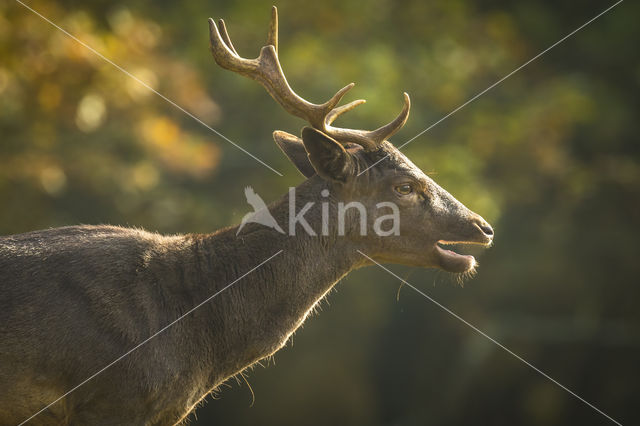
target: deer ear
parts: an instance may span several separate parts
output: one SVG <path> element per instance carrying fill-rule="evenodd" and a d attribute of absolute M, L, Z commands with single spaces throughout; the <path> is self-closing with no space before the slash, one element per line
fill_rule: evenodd
<path fill-rule="evenodd" d="M 308 178 L 312 176 L 316 173 L 309 159 L 306 151 L 301 139 L 291 134 L 281 131 L 275 131 L 273 134 L 273 138 L 278 146 L 304 176 Z"/>
<path fill-rule="evenodd" d="M 334 180 L 344 182 L 354 173 L 354 164 L 351 156 L 342 145 L 332 138 L 317 130 L 306 126 L 302 131 L 302 139 L 310 161 L 316 172 L 322 177 L 329 180 Z"/>

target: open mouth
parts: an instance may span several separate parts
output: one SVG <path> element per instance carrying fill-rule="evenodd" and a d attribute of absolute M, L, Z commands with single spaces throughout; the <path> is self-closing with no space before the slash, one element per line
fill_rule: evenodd
<path fill-rule="evenodd" d="M 455 245 L 457 250 L 460 245 L 471 244 L 475 244 L 472 242 L 454 242 L 439 240 L 435 245 L 436 252 L 439 257 L 440 266 L 445 270 L 451 272 L 462 273 L 472 271 L 475 267 L 477 263 L 473 255 L 460 254 L 452 250 L 452 245 Z M 447 246 L 446 248 L 442 246 Z"/>

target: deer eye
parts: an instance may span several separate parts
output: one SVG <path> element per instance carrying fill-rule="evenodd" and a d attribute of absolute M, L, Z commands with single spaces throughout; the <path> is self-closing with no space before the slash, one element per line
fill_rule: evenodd
<path fill-rule="evenodd" d="M 401 195 L 407 195 L 411 194 L 414 190 L 411 184 L 401 184 L 403 185 L 399 185 L 394 188 L 397 193 Z"/>

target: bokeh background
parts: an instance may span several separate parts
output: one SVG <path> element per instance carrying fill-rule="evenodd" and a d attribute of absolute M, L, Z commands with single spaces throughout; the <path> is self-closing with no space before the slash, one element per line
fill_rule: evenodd
<path fill-rule="evenodd" d="M 462 287 L 442 272 L 394 266 L 393 270 L 622 423 L 639 425 L 640 295 L 640 163 L 637 130 L 640 76 L 638 4 L 628 0 L 407 146 L 404 152 L 451 193 L 491 222 L 496 230 L 495 247 L 481 254 L 479 275 Z M 133 225 L 164 233 L 207 232 L 239 221 L 246 209 L 242 188 L 250 184 L 268 201 L 303 181 L 270 139 L 274 129 L 296 132 L 305 124 L 283 112 L 257 83 L 217 68 L 209 53 L 207 17 L 225 17 L 235 46 L 243 56 L 255 57 L 265 40 L 271 1 L 30 1 L 26 3 L 284 174 L 279 177 L 14 1 L 0 2 L 0 235 L 78 223 Z M 192 424 L 367 425 L 601 425 L 608 420 L 381 270 L 369 268 L 350 274 L 270 366 L 252 370 L 248 376 L 256 400 L 244 382 L 230 382 L 192 416 Z M 372 128 L 389 121 L 401 107 L 403 90 L 412 94 L 411 120 L 392 141 L 404 142 L 613 3 L 558 1 L 384 0 L 299 2 L 280 0 L 280 59 L 294 89 L 307 99 L 320 103 L 351 80 L 358 84 L 346 100 L 365 98 L 369 102 L 341 120 L 345 126 Z"/>

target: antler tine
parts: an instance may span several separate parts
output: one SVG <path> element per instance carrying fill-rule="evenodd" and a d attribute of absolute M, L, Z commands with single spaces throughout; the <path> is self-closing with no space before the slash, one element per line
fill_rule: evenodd
<path fill-rule="evenodd" d="M 358 99 L 360 100 L 353 101 L 348 104 L 335 108 L 326 116 L 325 121 L 325 125 L 328 126 L 334 121 L 342 114 L 349 111 L 362 104 L 366 103 L 366 100 L 362 99 Z"/>
<path fill-rule="evenodd" d="M 223 19 L 219 19 L 218 22 L 218 26 L 217 26 L 222 39 L 225 44 L 234 54 L 238 55 L 231 41 L 227 31 L 225 23 Z"/>
<path fill-rule="evenodd" d="M 272 6 L 272 11 L 269 30 L 267 41 L 267 45 L 273 45 L 277 54 L 278 50 L 278 15 L 276 6 Z"/>
<path fill-rule="evenodd" d="M 240 57 L 230 46 L 224 40 L 219 28 L 216 24 L 213 19 L 209 18 L 210 36 L 210 47 L 213 57 L 217 64 L 226 69 L 248 76 L 258 68 L 258 61 L 255 59 L 251 60 Z M 221 28 L 224 34 L 228 37 L 224 23 L 222 23 Z"/>
<path fill-rule="evenodd" d="M 402 128 L 406 122 L 409 116 L 410 110 L 410 97 L 405 91 L 403 94 L 404 99 L 404 103 L 402 111 L 399 114 L 394 120 L 386 125 L 379 128 L 375 130 L 370 133 L 370 137 L 378 143 L 378 144 L 389 138 Z"/>
<path fill-rule="evenodd" d="M 373 131 L 369 131 L 353 129 L 348 129 L 333 127 L 329 125 L 338 116 L 343 113 L 350 110 L 364 102 L 356 101 L 335 109 L 327 117 L 327 122 L 324 131 L 325 133 L 340 142 L 352 142 L 361 145 L 365 150 L 370 151 L 378 149 L 383 142 L 402 128 L 408 118 L 410 109 L 410 99 L 407 93 L 404 93 L 404 105 L 402 110 L 398 116 L 391 122 Z"/>

